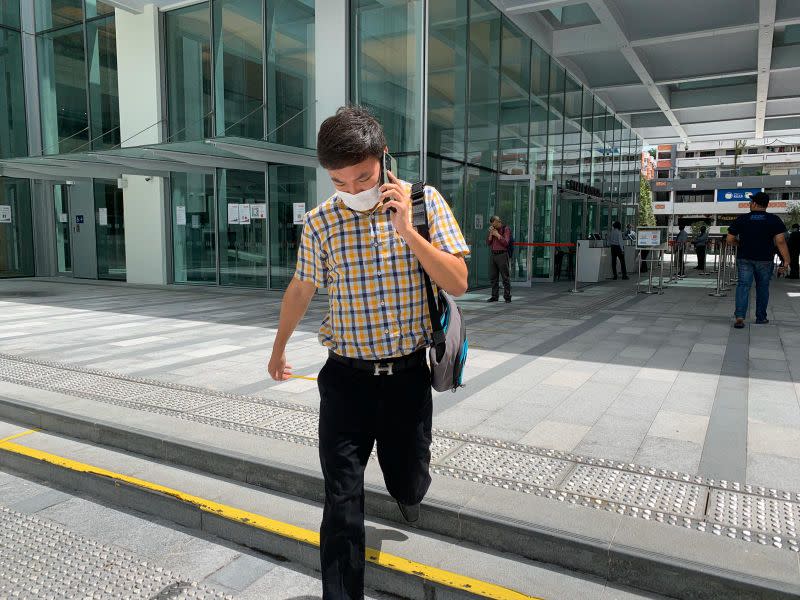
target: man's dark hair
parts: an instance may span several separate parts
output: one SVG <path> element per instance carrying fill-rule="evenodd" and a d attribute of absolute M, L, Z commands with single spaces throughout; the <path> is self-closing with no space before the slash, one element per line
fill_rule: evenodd
<path fill-rule="evenodd" d="M 700 228 L 700 232 L 703 233 L 706 231 L 706 226 L 701 226 Z"/>
<path fill-rule="evenodd" d="M 751 202 L 752 202 L 762 207 L 767 207 L 769 203 L 769 197 L 767 193 L 763 192 L 758 192 L 751 197 Z"/>
<path fill-rule="evenodd" d="M 317 141 L 317 157 L 322 167 L 328 169 L 339 169 L 355 165 L 371 157 L 380 159 L 386 146 L 386 140 L 382 127 L 375 118 L 366 108 L 355 105 L 339 107 L 334 115 L 324 120 L 319 131 Z"/>
<path fill-rule="evenodd" d="M 796 222 L 795 224 L 792 224 L 791 228 L 794 229 L 800 229 L 800 224 L 799 226 Z"/>
<path fill-rule="evenodd" d="M 621 224 L 619 221 L 615 221 L 612 226 L 615 229 L 621 229 Z"/>
<path fill-rule="evenodd" d="M 685 225 L 679 225 L 679 230 L 682 231 L 685 229 Z"/>

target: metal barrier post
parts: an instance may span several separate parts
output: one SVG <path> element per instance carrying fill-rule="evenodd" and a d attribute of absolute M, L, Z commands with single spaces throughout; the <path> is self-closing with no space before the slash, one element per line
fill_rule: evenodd
<path fill-rule="evenodd" d="M 723 297 L 727 295 L 723 289 L 724 265 L 725 265 L 724 254 L 727 250 L 724 238 L 720 243 L 718 251 L 720 255 L 719 263 L 719 267 L 717 270 L 717 280 L 716 291 L 709 294 L 709 296 L 716 297 Z"/>
<path fill-rule="evenodd" d="M 738 255 L 738 245 L 732 245 L 731 270 L 731 282 L 738 283 L 738 269 L 736 266 Z"/>
<path fill-rule="evenodd" d="M 575 252 L 574 285 L 572 290 L 569 291 L 572 293 L 580 293 L 583 291 L 578 289 L 579 257 L 580 253 L 579 252 L 580 245 L 577 241 L 575 245 L 576 250 Z"/>

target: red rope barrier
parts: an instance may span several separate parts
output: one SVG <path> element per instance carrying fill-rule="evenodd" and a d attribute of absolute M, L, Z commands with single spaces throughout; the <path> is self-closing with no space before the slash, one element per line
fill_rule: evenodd
<path fill-rule="evenodd" d="M 531 243 L 515 242 L 513 246 L 528 247 L 574 247 L 577 245 L 574 243 Z"/>

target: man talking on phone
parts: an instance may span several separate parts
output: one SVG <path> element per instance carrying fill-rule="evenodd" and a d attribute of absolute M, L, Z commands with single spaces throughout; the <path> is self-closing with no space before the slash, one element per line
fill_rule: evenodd
<path fill-rule="evenodd" d="M 420 504 L 431 482 L 429 472 L 432 411 L 431 379 L 425 351 L 431 343 L 431 326 L 422 269 L 438 287 L 457 297 L 467 290 L 466 243 L 447 203 L 435 188 L 425 186 L 425 204 L 428 216 L 430 243 L 412 227 L 410 185 L 394 176 L 382 127 L 366 109 L 348 105 L 323 122 L 318 133 L 317 154 L 320 164 L 326 169 L 337 192 L 305 215 L 295 274 L 284 296 L 279 325 L 268 367 L 271 377 L 279 382 L 293 376 L 284 352 L 288 341 L 318 288 L 327 286 L 329 309 L 319 331 L 319 341 L 329 349 L 328 359 L 317 378 L 320 392 L 319 453 L 325 484 L 325 504 L 319 539 L 324 600 L 363 599 L 365 559 L 364 471 L 374 444 L 387 488 L 407 522 L 418 520 Z"/>

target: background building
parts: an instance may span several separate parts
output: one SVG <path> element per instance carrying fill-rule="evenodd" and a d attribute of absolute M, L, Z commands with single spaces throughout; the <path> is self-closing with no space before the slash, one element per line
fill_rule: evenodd
<path fill-rule="evenodd" d="M 488 0 L 405 0 L 387 3 L 370 0 L 211 0 L 201 1 L 5 0 L 0 8 L 0 110 L 8 117 L 0 122 L 0 203 L 0 212 L 0 275 L 115 279 L 148 284 L 199 284 L 284 288 L 292 276 L 300 230 L 296 217 L 333 193 L 327 174 L 318 168 L 313 147 L 320 122 L 348 100 L 369 106 L 385 126 L 390 149 L 398 157 L 401 177 L 435 184 L 449 200 L 471 246 L 470 286 L 484 286 L 488 280 L 488 250 L 484 242 L 489 216 L 498 212 L 512 225 L 517 242 L 571 242 L 588 234 L 606 231 L 614 218 L 632 218 L 638 190 L 640 139 L 606 104 L 536 43 L 532 36 Z M 514 275 L 519 282 L 553 277 L 553 247 L 525 248 L 515 256 Z"/>
<path fill-rule="evenodd" d="M 656 178 L 650 182 L 654 200 L 654 212 L 661 223 L 676 224 L 705 219 L 715 226 L 714 231 L 729 224 L 737 215 L 748 211 L 747 195 L 763 190 L 771 196 L 770 211 L 782 214 L 787 213 L 793 202 L 800 202 L 800 138 L 787 137 L 783 140 L 749 140 L 694 143 L 690 145 L 659 146 Z"/>

